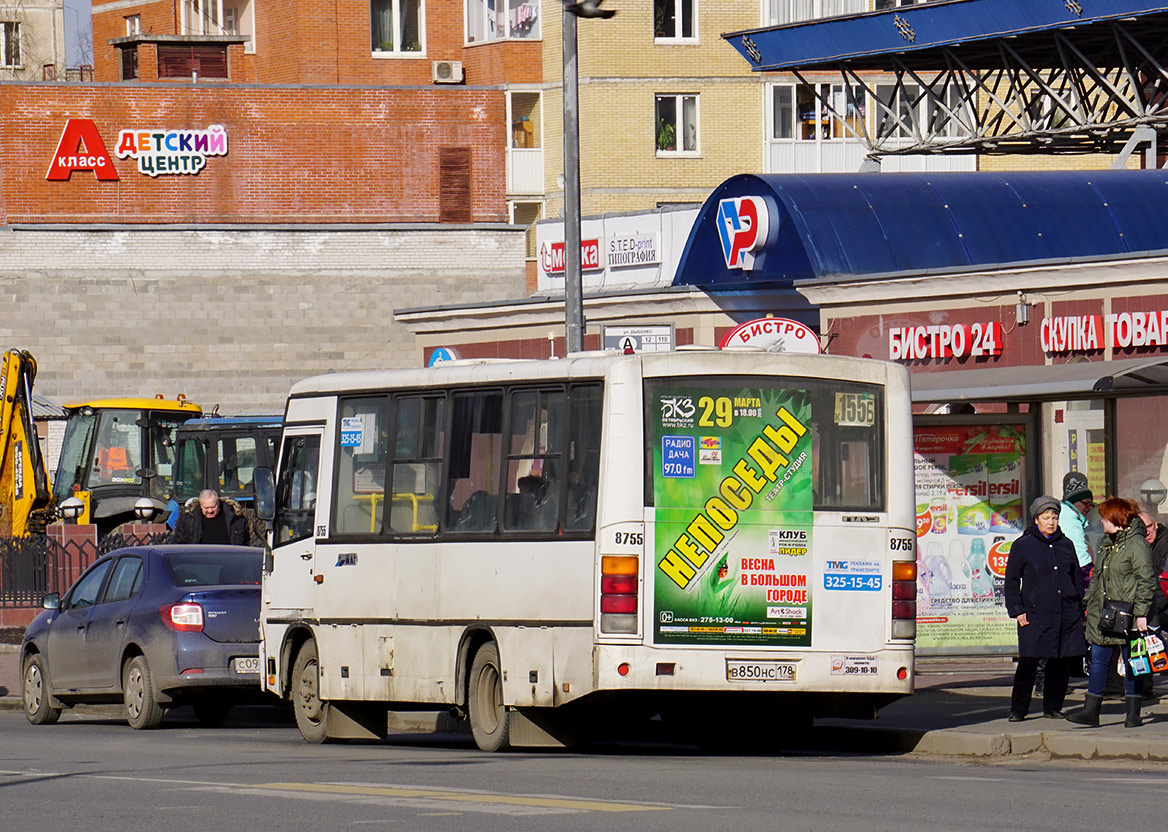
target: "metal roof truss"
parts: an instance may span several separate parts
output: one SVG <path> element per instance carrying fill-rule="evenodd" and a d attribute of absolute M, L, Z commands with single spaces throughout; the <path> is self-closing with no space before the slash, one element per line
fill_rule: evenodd
<path fill-rule="evenodd" d="M 1072 40 L 1059 31 L 1045 33 L 1050 39 L 1047 49 L 1029 60 L 1011 46 L 1009 38 L 997 41 L 998 66 L 978 70 L 964 63 L 960 48 L 940 47 L 933 52 L 944 60 L 945 69 L 923 70 L 894 55 L 886 56 L 895 79 L 895 94 L 889 97 L 887 75 L 861 74 L 845 61 L 839 65 L 849 104 L 856 103 L 852 90 L 859 87 L 876 111 L 878 128 L 872 132 L 863 119 L 849 119 L 821 89 L 822 80 L 809 81 L 801 70 L 791 70 L 850 135 L 870 146 L 869 157 L 931 153 L 1018 154 L 1022 153 L 1069 154 L 1131 152 L 1131 139 L 1150 142 L 1155 159 L 1155 131 L 1168 128 L 1168 69 L 1159 57 L 1167 55 L 1165 34 L 1153 29 L 1155 43 L 1147 44 L 1124 22 L 1110 23 L 1111 42 L 1101 51 L 1097 40 L 1089 51 L 1096 56 L 1105 52 L 1114 65 L 1099 68 Z M 1031 43 L 1027 55 L 1036 55 Z"/>

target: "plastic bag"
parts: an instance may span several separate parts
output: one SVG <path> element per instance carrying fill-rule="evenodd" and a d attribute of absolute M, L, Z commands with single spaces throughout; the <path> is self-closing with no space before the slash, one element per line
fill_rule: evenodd
<path fill-rule="evenodd" d="M 1152 673 L 1152 665 L 1147 651 L 1146 636 L 1138 633 L 1133 633 L 1128 641 L 1130 650 L 1129 663 L 1133 676 L 1144 676 Z"/>
<path fill-rule="evenodd" d="M 1164 642 L 1159 633 L 1149 632 L 1144 635 L 1144 644 L 1151 668 L 1152 673 L 1158 673 L 1168 670 L 1168 651 L 1166 651 Z"/>

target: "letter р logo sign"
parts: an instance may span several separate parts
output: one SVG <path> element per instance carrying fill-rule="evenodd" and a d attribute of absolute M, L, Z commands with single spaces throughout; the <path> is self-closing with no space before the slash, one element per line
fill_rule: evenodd
<path fill-rule="evenodd" d="M 73 171 L 93 172 L 100 181 L 119 181 L 119 176 L 100 136 L 95 123 L 89 119 L 74 118 L 67 121 L 45 178 L 50 181 L 64 181 L 69 179 Z"/>
<path fill-rule="evenodd" d="M 754 270 L 757 253 L 766 245 L 770 228 L 770 218 L 767 204 L 762 197 L 749 196 L 721 200 L 719 204 L 717 226 L 727 269 Z"/>

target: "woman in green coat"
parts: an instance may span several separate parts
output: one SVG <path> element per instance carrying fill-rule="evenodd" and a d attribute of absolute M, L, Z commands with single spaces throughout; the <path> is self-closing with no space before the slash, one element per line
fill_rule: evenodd
<path fill-rule="evenodd" d="M 1103 502 L 1099 508 L 1105 535 L 1095 555 L 1095 568 L 1086 597 L 1086 638 L 1091 645 L 1088 691 L 1084 708 L 1069 715 L 1068 720 L 1079 724 L 1097 726 L 1108 670 L 1113 660 L 1116 646 L 1122 650 L 1125 667 L 1125 696 L 1127 707 L 1126 727 L 1140 726 L 1141 685 L 1131 670 L 1128 640 L 1100 633 L 1099 624 L 1105 598 L 1132 604 L 1135 629 L 1147 631 L 1147 619 L 1154 592 L 1156 577 L 1153 570 L 1143 522 L 1138 518 L 1138 505 L 1131 501 L 1113 497 Z"/>

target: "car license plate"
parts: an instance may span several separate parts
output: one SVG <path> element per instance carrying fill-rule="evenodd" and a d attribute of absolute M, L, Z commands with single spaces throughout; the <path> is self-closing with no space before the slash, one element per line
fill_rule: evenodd
<path fill-rule="evenodd" d="M 794 682 L 796 678 L 796 662 L 779 660 L 738 660 L 726 659 L 726 675 L 727 681 L 736 682 L 751 681 L 776 682 Z"/>
<path fill-rule="evenodd" d="M 258 674 L 260 667 L 260 661 L 258 657 L 240 657 L 231 660 L 231 668 L 233 673 L 242 674 Z"/>

